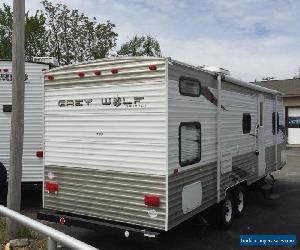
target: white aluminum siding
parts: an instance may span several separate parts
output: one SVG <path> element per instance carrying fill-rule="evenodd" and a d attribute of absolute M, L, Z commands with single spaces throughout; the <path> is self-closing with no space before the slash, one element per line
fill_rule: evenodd
<path fill-rule="evenodd" d="M 166 60 L 149 58 L 120 58 L 113 60 L 105 59 L 64 67 L 52 71 L 47 75 L 54 76 L 54 80 L 49 80 L 46 75 L 45 90 L 45 165 L 44 172 L 46 181 L 48 181 L 48 174 L 52 173 L 59 186 L 57 195 L 49 194 L 44 191 L 44 208 L 52 209 L 63 212 L 69 212 L 82 215 L 160 229 L 166 229 L 166 193 L 167 147 L 167 103 Z M 146 194 L 160 196 L 160 207 L 149 207 L 144 204 L 144 198 Z M 72 104 L 75 99 L 78 105 L 59 105 L 59 103 Z M 157 70 L 150 70 L 148 65 L 156 65 Z M 113 75 L 110 69 L 118 69 L 118 73 Z M 94 70 L 101 70 L 101 75 L 95 75 Z M 83 72 L 85 77 L 79 77 L 78 72 Z M 139 101 L 134 105 L 135 99 Z"/>
<path fill-rule="evenodd" d="M 50 67 L 44 64 L 30 63 L 25 63 L 25 72 L 28 76 L 28 80 L 26 80 L 25 85 L 24 129 L 24 141 L 23 158 L 22 181 L 25 182 L 39 182 L 43 180 L 42 169 L 42 158 L 36 158 L 36 151 L 43 149 L 43 73 L 42 69 L 47 69 Z M 3 105 L 11 105 L 12 103 L 11 81 L 2 80 L 3 75 L 12 73 L 12 66 L 10 61 L 0 61 L 1 76 L 0 79 L 0 155 L 0 160 L 9 170 L 10 141 L 11 112 L 3 112 Z M 4 72 L 3 69 L 8 69 L 8 72 Z"/>
<path fill-rule="evenodd" d="M 160 59 L 155 61 L 127 61 L 117 60 L 108 64 L 103 61 L 94 62 L 89 64 L 77 66 L 64 68 L 48 73 L 55 76 L 55 81 L 46 80 L 45 99 L 45 165 L 51 165 L 88 168 L 92 169 L 165 175 L 166 163 L 166 128 L 167 124 L 166 105 L 165 60 Z M 57 105 L 60 100 L 88 100 L 92 98 L 92 102 L 88 105 L 83 101 L 83 106 L 73 106 L 61 107 Z M 135 105 L 131 106 L 123 103 L 119 106 L 115 106 L 113 102 L 114 98 L 121 98 L 122 102 L 134 102 L 134 98 L 143 98 Z M 155 72 L 148 69 L 149 64 L 156 64 L 158 68 Z M 86 72 L 84 77 L 80 78 L 74 69 Z M 101 70 L 101 76 L 95 76 L 93 72 L 96 68 Z M 109 71 L 113 68 L 118 68 L 118 74 L 114 75 Z M 102 105 L 106 101 L 111 101 L 111 105 Z"/>

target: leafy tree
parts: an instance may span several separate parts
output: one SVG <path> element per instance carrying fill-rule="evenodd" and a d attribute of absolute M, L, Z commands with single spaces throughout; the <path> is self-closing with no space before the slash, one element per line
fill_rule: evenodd
<path fill-rule="evenodd" d="M 134 36 L 131 40 L 123 44 L 120 49 L 117 53 L 118 55 L 137 56 L 156 56 L 160 57 L 161 55 L 161 51 L 159 43 L 156 39 L 150 36 L 146 36 L 137 37 L 139 36 Z"/>
<path fill-rule="evenodd" d="M 99 24 L 95 25 L 94 30 L 94 32 L 90 34 L 92 41 L 94 41 L 93 46 L 91 49 L 92 58 L 96 58 L 94 59 L 101 58 L 107 56 L 109 51 L 116 46 L 116 40 L 117 34 L 112 30 L 116 26 L 109 21 L 105 22 L 107 23 Z"/>
<path fill-rule="evenodd" d="M 25 52 L 26 58 L 28 61 L 32 61 L 33 57 L 41 57 L 45 56 L 48 52 L 47 44 L 48 38 L 48 32 L 46 31 L 45 24 L 46 19 L 44 15 L 44 14 L 39 11 L 37 11 L 35 15 L 30 17 L 28 13 L 26 15 L 25 36 Z"/>
<path fill-rule="evenodd" d="M 0 8 L 0 58 L 3 59 L 11 59 L 12 55 L 12 47 L 11 43 L 12 39 L 12 29 L 13 17 L 11 7 L 7 5 L 3 4 L 3 8 Z"/>
<path fill-rule="evenodd" d="M 70 10 L 66 5 L 60 4 L 53 5 L 49 0 L 42 1 L 43 6 L 44 6 L 49 34 L 49 40 L 48 44 L 50 52 L 50 56 L 55 56 L 58 60 L 60 64 L 69 64 L 75 62 L 100 58 L 107 56 L 111 50 L 115 47 L 118 34 L 114 31 L 115 25 L 108 21 L 105 23 L 98 23 L 96 18 L 91 19 L 83 14 L 80 14 L 78 10 Z"/>
<path fill-rule="evenodd" d="M 37 11 L 35 15 L 31 17 L 27 12 L 25 18 L 25 52 L 27 60 L 31 60 L 35 56 L 45 56 L 47 51 L 47 33 L 45 27 L 45 19 L 44 14 Z M 7 5 L 3 4 L 3 8 L 0 8 L 0 59 L 12 59 L 12 33 L 13 13 L 11 7 Z"/>

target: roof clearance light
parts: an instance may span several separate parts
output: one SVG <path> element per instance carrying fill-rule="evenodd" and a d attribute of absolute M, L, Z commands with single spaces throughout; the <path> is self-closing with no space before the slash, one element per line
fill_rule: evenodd
<path fill-rule="evenodd" d="M 112 69 L 111 70 L 112 75 L 113 74 L 117 74 L 118 73 L 118 69 L 116 68 Z"/>
<path fill-rule="evenodd" d="M 50 181 L 52 182 L 48 181 L 46 182 L 45 183 L 45 190 L 49 193 L 57 193 L 58 191 L 58 183 L 56 182 Z"/>
<path fill-rule="evenodd" d="M 84 77 L 85 75 L 85 73 L 83 72 L 79 72 L 78 75 L 80 77 Z"/>
<path fill-rule="evenodd" d="M 95 70 L 94 73 L 95 75 L 100 76 L 101 75 L 101 71 L 99 70 Z"/>
<path fill-rule="evenodd" d="M 36 157 L 41 158 L 43 157 L 43 151 L 37 151 L 36 153 Z"/>
<path fill-rule="evenodd" d="M 153 71 L 156 70 L 157 70 L 157 66 L 155 65 L 149 65 L 149 70 Z"/>
<path fill-rule="evenodd" d="M 53 79 L 54 81 L 54 76 L 50 75 L 48 75 L 48 80 L 52 81 Z"/>
<path fill-rule="evenodd" d="M 159 207 L 160 205 L 160 198 L 159 196 L 151 195 L 145 195 L 144 198 L 144 203 L 146 206 Z"/>

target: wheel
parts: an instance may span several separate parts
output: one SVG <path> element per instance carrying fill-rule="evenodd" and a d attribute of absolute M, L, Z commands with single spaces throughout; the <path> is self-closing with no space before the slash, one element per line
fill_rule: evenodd
<path fill-rule="evenodd" d="M 0 161 L 0 204 L 2 205 L 4 204 L 5 206 L 6 202 L 7 188 L 6 186 L 7 178 L 7 173 L 6 169 L 2 163 Z"/>
<path fill-rule="evenodd" d="M 244 213 L 245 207 L 245 190 L 243 186 L 239 185 L 233 192 L 234 211 L 234 215 L 237 217 L 239 217 Z"/>
<path fill-rule="evenodd" d="M 216 213 L 217 218 L 217 222 L 220 227 L 224 229 L 228 229 L 231 225 L 233 220 L 234 210 L 234 205 L 232 197 L 233 196 L 229 193 L 227 193 L 225 199 L 217 205 L 217 215 Z"/>

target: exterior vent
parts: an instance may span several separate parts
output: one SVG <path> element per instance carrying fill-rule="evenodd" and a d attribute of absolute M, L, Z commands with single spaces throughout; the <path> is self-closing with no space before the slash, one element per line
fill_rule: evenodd
<path fill-rule="evenodd" d="M 204 70 L 216 73 L 220 73 L 225 75 L 230 76 L 230 71 L 226 69 L 218 67 L 219 66 L 210 66 L 202 65 L 204 66 L 200 66 L 200 68 L 204 69 Z"/>

